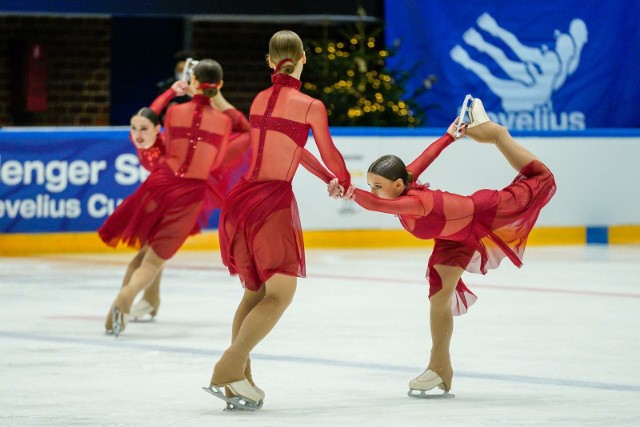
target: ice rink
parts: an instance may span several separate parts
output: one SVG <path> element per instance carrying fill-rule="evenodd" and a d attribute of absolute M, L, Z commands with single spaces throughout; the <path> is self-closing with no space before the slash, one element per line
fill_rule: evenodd
<path fill-rule="evenodd" d="M 201 390 L 209 381 L 215 361 L 229 343 L 231 319 L 243 291 L 237 278 L 228 276 L 217 252 L 181 252 L 166 265 L 162 286 L 162 304 L 155 322 L 132 323 L 118 339 L 104 334 L 103 320 L 118 290 L 125 268 L 133 253 L 84 254 L 0 259 L 0 426 L 246 426 L 639 426 L 640 418 L 640 246 L 593 246 L 571 247 L 528 247 L 522 270 L 506 263 L 485 276 L 465 274 L 464 279 L 479 298 L 468 314 L 456 319 L 452 348 L 455 399 L 421 400 L 407 397 L 408 381 L 426 368 L 430 345 L 427 290 L 424 274 L 430 249 L 390 250 L 307 250 L 308 278 L 300 280 L 295 300 L 274 330 L 252 353 L 254 380 L 267 393 L 263 409 L 255 413 L 223 411 L 224 403 Z"/>

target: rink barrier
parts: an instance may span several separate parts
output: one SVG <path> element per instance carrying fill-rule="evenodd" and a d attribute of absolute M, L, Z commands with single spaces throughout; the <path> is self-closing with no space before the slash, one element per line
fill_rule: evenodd
<path fill-rule="evenodd" d="M 0 234 L 0 256 L 19 256 L 67 253 L 105 253 L 117 251 L 132 251 L 132 249 L 122 246 L 115 249 L 104 244 L 95 233 L 66 233 L 22 234 Z M 419 240 L 403 230 L 326 230 L 304 232 L 305 247 L 309 249 L 365 249 L 433 247 L 433 240 Z M 603 244 L 640 244 L 640 225 L 626 226 L 594 227 L 537 227 L 530 234 L 527 245 L 532 246 Z M 208 230 L 200 234 L 189 238 L 181 250 L 219 250 L 217 230 Z"/>

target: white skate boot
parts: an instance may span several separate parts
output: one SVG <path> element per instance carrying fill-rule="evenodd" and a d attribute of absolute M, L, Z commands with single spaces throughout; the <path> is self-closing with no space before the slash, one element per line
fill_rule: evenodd
<path fill-rule="evenodd" d="M 435 372 L 429 369 L 427 369 L 420 375 L 409 382 L 410 391 L 407 393 L 409 397 L 429 399 L 432 398 L 454 398 L 455 395 L 448 393 L 445 389 L 444 383 L 441 377 Z M 425 392 L 434 388 L 437 387 L 445 392 L 442 394 L 428 394 Z"/>
<path fill-rule="evenodd" d="M 133 305 L 130 312 L 131 320 L 133 322 L 148 322 L 154 320 L 157 310 L 153 305 L 144 299 L 142 299 Z"/>
<path fill-rule="evenodd" d="M 456 137 L 460 137 L 459 130 L 463 122 L 468 124 L 467 128 L 472 128 L 489 121 L 490 120 L 484 109 L 483 103 L 479 98 L 475 98 L 471 95 L 467 94 L 464 99 L 459 114 L 456 129 Z"/>
<path fill-rule="evenodd" d="M 264 392 L 260 391 L 251 385 L 248 380 L 246 379 L 223 385 L 214 385 L 212 384 L 208 387 L 201 388 L 211 394 L 225 401 L 227 404 L 226 410 L 245 410 L 254 411 L 259 409 L 263 406 Z"/>
<path fill-rule="evenodd" d="M 482 103 L 481 99 L 477 98 L 473 98 L 470 108 L 469 113 L 470 119 L 470 123 L 468 124 L 468 128 L 472 128 L 478 126 L 482 124 L 491 121 L 487 114 Z"/>

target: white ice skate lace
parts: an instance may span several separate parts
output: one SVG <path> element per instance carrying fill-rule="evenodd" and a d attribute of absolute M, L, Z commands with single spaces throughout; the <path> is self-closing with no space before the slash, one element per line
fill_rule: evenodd
<path fill-rule="evenodd" d="M 438 374 L 431 370 L 427 369 L 422 374 L 415 378 L 415 380 L 422 381 L 430 380 L 438 376 Z"/>

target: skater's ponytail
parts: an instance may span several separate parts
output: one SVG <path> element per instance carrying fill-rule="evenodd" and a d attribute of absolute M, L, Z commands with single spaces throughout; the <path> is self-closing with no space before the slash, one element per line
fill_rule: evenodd
<path fill-rule="evenodd" d="M 210 59 L 205 59 L 198 62 L 193 69 L 193 74 L 200 84 L 204 96 L 211 98 L 217 95 L 223 76 L 223 71 L 221 66 L 217 61 Z"/>

